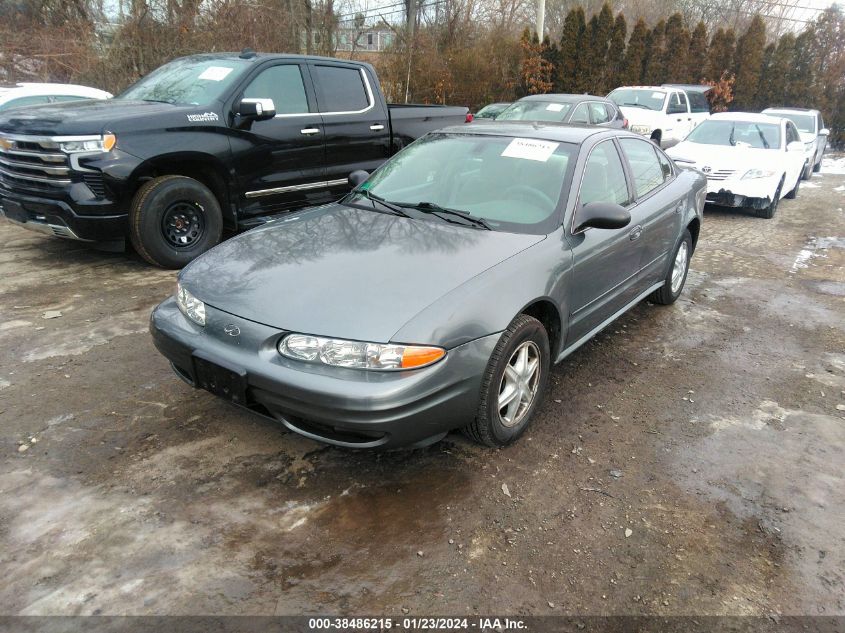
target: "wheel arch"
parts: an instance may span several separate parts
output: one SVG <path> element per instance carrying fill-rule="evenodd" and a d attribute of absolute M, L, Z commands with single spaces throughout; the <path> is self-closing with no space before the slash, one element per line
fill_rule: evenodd
<path fill-rule="evenodd" d="M 523 307 L 519 314 L 524 314 L 533 317 L 542 323 L 549 337 L 549 344 L 552 361 L 557 357 L 562 341 L 562 321 L 559 310 L 553 301 L 547 298 L 540 298 L 535 300 Z"/>
<path fill-rule="evenodd" d="M 695 252 L 695 251 L 700 233 L 701 222 L 699 218 L 695 216 L 687 225 L 687 229 L 690 233 L 692 240 L 692 245 L 691 254 Z"/>

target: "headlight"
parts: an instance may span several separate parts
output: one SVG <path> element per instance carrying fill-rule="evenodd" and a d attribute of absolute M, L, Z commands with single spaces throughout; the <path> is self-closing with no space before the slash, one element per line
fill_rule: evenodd
<path fill-rule="evenodd" d="M 206 322 L 206 317 L 205 304 L 190 293 L 179 283 L 177 283 L 177 303 L 181 311 L 192 321 L 200 326 L 204 326 Z"/>
<path fill-rule="evenodd" d="M 775 175 L 774 171 L 759 169 L 751 169 L 746 172 L 742 177 L 742 179 L 747 179 L 766 178 L 771 177 Z"/>
<path fill-rule="evenodd" d="M 95 152 L 108 152 L 116 145 L 116 136 L 113 134 L 106 134 L 101 136 L 72 137 L 65 140 L 57 139 L 60 149 L 66 153 Z"/>
<path fill-rule="evenodd" d="M 447 354 L 443 349 L 436 347 L 382 344 L 342 340 L 299 334 L 292 334 L 281 340 L 278 345 L 279 354 L 291 359 L 324 364 L 332 366 L 376 370 L 395 370 L 419 368 L 435 363 Z"/>
<path fill-rule="evenodd" d="M 634 125 L 630 128 L 632 132 L 637 133 L 643 135 L 649 135 L 653 129 L 649 126 L 645 125 Z"/>

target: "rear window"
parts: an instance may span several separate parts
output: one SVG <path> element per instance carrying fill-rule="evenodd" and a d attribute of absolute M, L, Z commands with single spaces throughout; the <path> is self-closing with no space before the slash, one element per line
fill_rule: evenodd
<path fill-rule="evenodd" d="M 541 101 L 535 100 L 528 101 L 519 101 L 512 104 L 509 107 L 496 117 L 496 120 L 518 120 L 535 121 L 562 122 L 571 108 L 571 104 Z"/>
<path fill-rule="evenodd" d="M 363 110 L 371 105 L 368 96 L 361 71 L 357 68 L 317 65 L 311 68 L 315 75 L 319 106 L 320 112 L 351 112 Z"/>

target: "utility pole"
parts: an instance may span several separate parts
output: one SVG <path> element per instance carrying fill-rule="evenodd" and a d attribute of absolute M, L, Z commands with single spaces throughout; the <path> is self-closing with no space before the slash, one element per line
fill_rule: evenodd
<path fill-rule="evenodd" d="M 541 43 L 544 38 L 544 31 L 545 9 L 545 0 L 537 0 L 537 6 L 536 29 L 537 35 Z"/>

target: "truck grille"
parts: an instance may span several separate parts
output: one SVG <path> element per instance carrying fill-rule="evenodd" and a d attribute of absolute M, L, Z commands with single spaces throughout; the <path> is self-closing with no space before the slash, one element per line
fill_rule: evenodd
<path fill-rule="evenodd" d="M 47 137 L 8 136 L 0 135 L 0 182 L 8 188 L 25 188 L 40 191 L 51 191 L 71 184 L 71 171 L 68 156 L 60 150 L 59 145 L 56 141 Z"/>
<path fill-rule="evenodd" d="M 725 180 L 733 175 L 736 172 L 733 170 L 718 170 L 706 174 L 708 180 L 719 181 Z"/>

